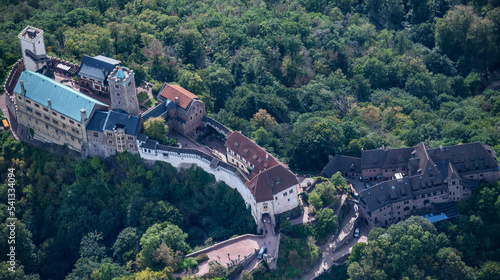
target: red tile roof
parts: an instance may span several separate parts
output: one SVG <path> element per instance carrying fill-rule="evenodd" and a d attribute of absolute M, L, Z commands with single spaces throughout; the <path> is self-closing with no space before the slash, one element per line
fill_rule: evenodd
<path fill-rule="evenodd" d="M 273 195 L 283 191 L 293 186 L 298 184 L 296 176 L 282 164 L 279 164 L 271 168 L 261 172 L 255 176 L 252 180 L 246 182 L 247 186 L 255 198 L 257 202 L 261 202 L 273 200 Z"/>
<path fill-rule="evenodd" d="M 179 107 L 186 109 L 187 109 L 191 102 L 195 99 L 199 99 L 199 97 L 178 85 L 173 85 L 166 83 L 165 84 L 162 91 L 160 92 L 160 96 L 174 102 L 176 97 L 179 97 Z"/>
<path fill-rule="evenodd" d="M 250 179 L 245 183 L 255 198 L 257 202 L 273 200 L 273 195 L 298 184 L 297 178 L 289 169 L 270 154 L 264 149 L 248 138 L 239 132 L 235 131 L 229 133 L 225 146 L 252 164 L 254 168 L 248 177 Z"/>
<path fill-rule="evenodd" d="M 254 168 L 249 177 L 250 181 L 260 172 L 280 164 L 281 163 L 264 149 L 248 138 L 239 132 L 234 131 L 228 134 L 227 139 L 225 146 L 252 164 Z"/>

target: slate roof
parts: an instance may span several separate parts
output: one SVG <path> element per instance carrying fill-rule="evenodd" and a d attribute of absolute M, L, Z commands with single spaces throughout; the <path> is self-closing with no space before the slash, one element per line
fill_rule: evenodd
<path fill-rule="evenodd" d="M 112 131 L 115 127 L 119 128 L 123 128 L 125 130 L 125 134 L 137 136 L 140 126 L 140 117 L 136 116 L 132 116 L 127 114 L 121 113 L 114 111 L 108 111 L 108 117 L 106 121 L 104 126 L 104 130 L 108 131 Z"/>
<path fill-rule="evenodd" d="M 155 150 L 157 148 L 158 142 L 154 140 L 148 139 L 147 138 L 146 142 L 141 144 L 140 148 L 143 148 Z"/>
<path fill-rule="evenodd" d="M 91 57 L 84 54 L 81 63 L 78 74 L 77 75 L 79 79 L 82 76 L 93 79 L 102 83 L 107 84 L 107 77 L 113 70 L 115 66 L 119 64 L 119 61 L 109 58 L 102 56 Z"/>
<path fill-rule="evenodd" d="M 154 107 L 153 107 L 147 111 L 141 116 L 146 119 L 158 117 L 163 116 L 168 110 L 168 108 L 175 108 L 175 105 L 173 101 L 167 100 L 166 102 L 162 102 Z"/>
<path fill-rule="evenodd" d="M 14 89 L 14 93 L 21 94 L 21 88 L 20 81 L 24 81 L 24 86 L 26 90 L 26 97 L 45 106 L 48 106 L 48 99 L 51 99 L 51 108 L 55 111 L 79 122 L 81 121 L 81 116 L 80 111 L 82 108 L 86 110 L 87 118 L 88 118 L 95 106 L 99 105 L 107 107 L 107 105 L 98 101 L 79 92 L 70 87 L 62 84 L 41 74 L 25 70 L 21 74 L 21 75 Z"/>
<path fill-rule="evenodd" d="M 102 132 L 103 130 L 104 125 L 108 115 L 108 112 L 98 111 L 96 111 L 92 117 L 87 125 L 87 130 L 92 131 Z"/>
<path fill-rule="evenodd" d="M 433 160 L 449 160 L 460 173 L 465 172 L 494 168 L 498 166 L 495 153 L 490 147 L 479 142 L 465 144 L 431 149 L 426 151 Z"/>
<path fill-rule="evenodd" d="M 478 142 L 466 144 L 436 148 L 431 148 L 424 143 L 420 143 L 411 148 L 388 150 L 381 149 L 362 152 L 361 163 L 361 170 L 368 168 L 391 168 L 391 165 L 409 166 L 409 176 L 399 180 L 384 181 L 359 193 L 361 203 L 370 211 L 376 210 L 388 204 L 405 199 L 412 199 L 417 196 L 447 190 L 447 182 L 450 178 L 482 171 L 500 171 L 494 150 L 489 146 Z M 348 165 L 348 157 L 344 158 L 336 156 L 324 168 L 325 173 L 344 168 Z M 478 185 L 479 179 L 460 178 L 468 188 L 473 188 Z"/>
<path fill-rule="evenodd" d="M 278 160 L 261 147 L 251 140 L 239 132 L 233 131 L 227 136 L 227 140 L 225 146 L 252 164 L 254 167 L 249 177 L 252 180 L 258 173 L 275 166 L 280 164 Z"/>
<path fill-rule="evenodd" d="M 413 199 L 413 195 L 408 178 L 402 178 L 404 179 L 386 181 L 378 184 L 374 186 L 359 192 L 360 201 L 366 208 L 370 212 L 395 202 Z"/>
<path fill-rule="evenodd" d="M 125 129 L 125 134 L 137 136 L 139 131 L 140 125 L 140 118 L 136 116 L 132 116 L 122 113 L 115 111 L 102 112 L 97 110 L 87 126 L 87 130 L 98 131 L 100 132 L 105 131 L 112 131 L 116 127 Z"/>
<path fill-rule="evenodd" d="M 410 155 L 414 148 L 406 148 L 390 149 L 380 148 L 382 149 L 368 150 L 361 150 L 361 165 L 362 169 L 373 168 L 379 168 L 386 169 L 395 168 L 407 165 Z"/>
<path fill-rule="evenodd" d="M 296 176 L 287 169 L 287 168 L 280 164 L 275 166 L 258 174 L 251 180 L 246 183 L 251 192 L 254 196 L 257 202 L 261 202 L 273 200 L 273 195 L 283 191 L 293 186 L 298 184 Z"/>
<path fill-rule="evenodd" d="M 323 172 L 325 177 L 329 178 L 338 171 L 343 172 L 352 172 L 361 174 L 361 158 L 347 156 L 339 155 L 335 155 L 333 159 L 329 161 L 327 165 L 323 168 Z"/>
<path fill-rule="evenodd" d="M 160 91 L 159 98 L 165 101 L 168 100 L 175 102 L 175 98 L 179 96 L 179 102 L 178 107 L 185 109 L 183 110 L 188 110 L 189 105 L 194 101 L 192 100 L 199 100 L 199 97 L 178 85 L 173 85 L 166 83 L 165 83 Z"/>

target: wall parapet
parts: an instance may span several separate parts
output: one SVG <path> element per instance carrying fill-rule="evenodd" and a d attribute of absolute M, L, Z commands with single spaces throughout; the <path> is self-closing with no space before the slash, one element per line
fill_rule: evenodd
<path fill-rule="evenodd" d="M 224 181 L 230 187 L 237 190 L 240 194 L 245 202 L 246 206 L 251 208 L 251 212 L 256 224 L 259 225 L 259 221 L 257 215 L 257 203 L 254 197 L 246 185 L 247 178 L 235 167 L 221 161 L 217 158 L 195 149 L 179 148 L 157 144 L 159 142 L 143 137 L 139 137 L 137 141 L 138 150 L 141 157 L 146 160 L 161 161 L 166 162 L 177 168 L 185 167 L 190 165 L 194 165 L 215 176 L 217 181 Z"/>
<path fill-rule="evenodd" d="M 201 254 L 214 249 L 217 249 L 224 246 L 234 243 L 238 242 L 239 240 L 252 237 L 257 238 L 263 238 L 266 236 L 262 235 L 249 234 L 245 234 L 240 236 L 239 236 L 226 240 L 220 242 L 208 247 L 186 255 L 185 257 L 195 257 Z"/>

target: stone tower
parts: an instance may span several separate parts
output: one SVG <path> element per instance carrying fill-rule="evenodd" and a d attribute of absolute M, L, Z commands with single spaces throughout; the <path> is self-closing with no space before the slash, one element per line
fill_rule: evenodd
<path fill-rule="evenodd" d="M 49 59 L 46 54 L 46 52 L 43 35 L 44 31 L 40 29 L 31 26 L 27 26 L 18 36 L 19 40 L 20 38 L 21 48 L 25 69 L 31 71 L 35 72 L 41 69 Z"/>
<path fill-rule="evenodd" d="M 113 70 L 108 77 L 109 90 L 111 99 L 111 110 L 124 110 L 127 114 L 136 116 L 139 115 L 139 106 L 137 98 L 135 85 L 134 74 L 133 70 L 131 70 L 125 67 L 116 66 Z"/>

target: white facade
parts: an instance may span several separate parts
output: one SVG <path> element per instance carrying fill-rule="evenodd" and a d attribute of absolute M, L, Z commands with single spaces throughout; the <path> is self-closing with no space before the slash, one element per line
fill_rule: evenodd
<path fill-rule="evenodd" d="M 251 212 L 259 229 L 263 226 L 259 224 L 259 219 L 263 213 L 258 210 L 257 204 L 255 199 L 245 184 L 231 171 L 219 166 L 214 169 L 210 168 L 210 161 L 193 154 L 183 154 L 173 153 L 161 150 L 155 150 L 140 148 L 138 148 L 141 158 L 148 160 L 166 162 L 177 168 L 188 168 L 193 165 L 195 165 L 207 172 L 214 175 L 217 181 L 223 181 L 230 187 L 237 190 L 244 200 L 247 207 L 251 207 Z M 141 143 L 138 141 L 136 146 L 140 147 Z M 163 154 L 169 155 L 167 157 Z"/>
<path fill-rule="evenodd" d="M 26 50 L 30 50 L 35 56 L 42 55 L 46 55 L 46 52 L 43 35 L 43 30 L 34 27 L 28 26 L 18 35 L 19 40 L 20 38 L 21 48 L 25 69 L 31 71 L 35 72 L 43 67 L 44 63 L 35 61 L 30 57 L 26 54 Z"/>

